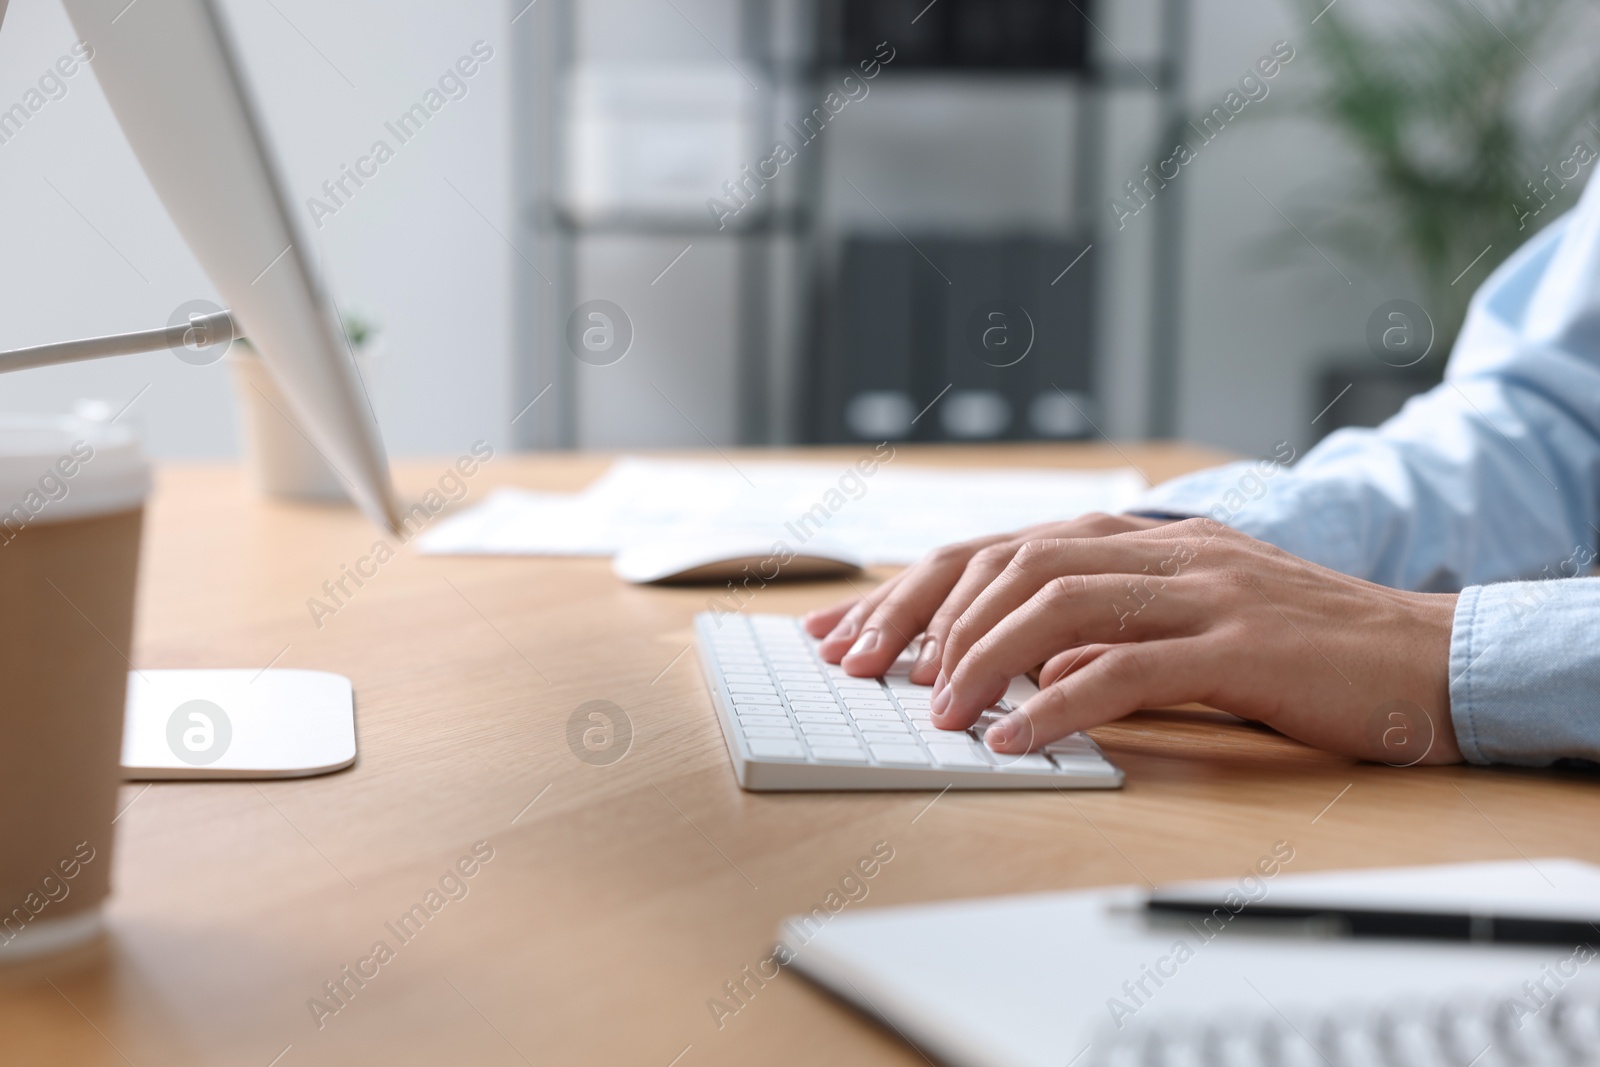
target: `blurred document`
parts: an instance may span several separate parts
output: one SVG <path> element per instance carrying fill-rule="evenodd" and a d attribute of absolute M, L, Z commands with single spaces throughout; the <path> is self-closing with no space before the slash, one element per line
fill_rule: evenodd
<path fill-rule="evenodd" d="M 739 463 L 622 458 L 586 491 L 572 495 L 502 488 L 480 505 L 444 521 L 417 540 L 421 551 L 432 554 L 609 555 L 628 545 L 655 540 L 688 540 L 702 534 L 746 534 L 796 549 L 816 536 L 854 551 L 871 563 L 907 565 L 939 545 L 1096 511 L 1115 512 L 1127 506 L 1146 485 L 1135 470 L 942 469 L 891 465 L 869 459 L 859 463 Z"/>

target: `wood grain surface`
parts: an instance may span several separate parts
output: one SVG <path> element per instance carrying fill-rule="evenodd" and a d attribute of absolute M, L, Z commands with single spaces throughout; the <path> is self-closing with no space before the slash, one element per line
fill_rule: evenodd
<path fill-rule="evenodd" d="M 307 781 L 124 785 L 106 940 L 70 957 L 0 971 L 0 1063 L 97 1065 L 516 1064 L 923 1064 L 920 1054 L 788 972 L 731 1001 L 724 985 L 768 955 L 781 917 L 811 908 L 879 841 L 894 849 L 856 908 L 973 896 L 1238 874 L 1282 839 L 1296 849 L 1290 870 L 1562 855 L 1600 861 L 1600 793 L 1590 775 L 1475 768 L 1396 769 L 1325 755 L 1215 712 L 1149 711 L 1094 734 L 1128 778 L 1124 790 L 1094 793 L 905 794 L 756 795 L 738 790 L 689 642 L 706 591 L 627 587 L 598 559 L 421 557 L 405 546 L 319 627 L 306 602 L 381 539 L 352 509 L 267 503 L 251 495 L 234 466 L 165 466 L 148 516 L 133 661 L 142 668 L 303 666 L 348 674 L 356 690 L 360 757 L 351 770 Z M 1187 447 L 902 448 L 896 463 L 1105 467 L 1133 461 L 1154 481 L 1223 458 Z M 607 456 L 498 456 L 468 480 L 470 505 L 498 484 L 575 490 L 600 473 Z M 627 755 L 604 767 L 580 761 L 568 741 L 572 713 L 589 700 L 613 701 L 632 723 Z M 750 610 L 797 613 L 849 593 L 840 583 L 777 585 L 760 591 Z M 402 495 L 419 498 L 454 457 L 397 466 Z M 404 942 L 394 924 L 433 890 L 441 906 Z M 804 452 L 845 466 L 855 450 Z M 345 996 L 335 1002 L 323 983 L 344 980 Z M 1004 1007 L 1002 990 L 975 1012 Z"/>

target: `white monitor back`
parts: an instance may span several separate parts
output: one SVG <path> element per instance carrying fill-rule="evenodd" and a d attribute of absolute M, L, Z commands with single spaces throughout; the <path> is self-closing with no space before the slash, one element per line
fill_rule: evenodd
<path fill-rule="evenodd" d="M 373 410 L 333 309 L 313 269 L 307 247 L 292 217 L 223 19 L 213 0 L 66 0 L 65 7 L 79 35 L 93 50 L 92 67 L 129 142 L 172 219 L 287 397 L 295 420 L 345 484 L 352 497 L 376 523 L 395 530 L 399 518 L 386 457 Z"/>

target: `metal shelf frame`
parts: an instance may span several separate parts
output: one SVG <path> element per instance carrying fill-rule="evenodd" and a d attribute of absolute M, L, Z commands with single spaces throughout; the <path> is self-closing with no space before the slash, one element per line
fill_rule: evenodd
<path fill-rule="evenodd" d="M 562 136 L 560 91 L 574 58 L 574 0 L 546 0 L 525 9 L 514 25 L 518 54 L 514 109 L 514 194 L 519 205 L 513 261 L 515 295 L 512 441 L 519 448 L 574 448 L 579 440 L 572 356 L 564 350 L 565 312 L 576 304 L 576 244 L 585 234 L 700 235 L 719 233 L 714 227 L 646 215 L 577 221 L 558 206 Z M 828 145 L 824 139 L 799 160 L 800 205 L 771 211 L 721 236 L 739 241 L 738 352 L 739 444 L 774 444 L 772 428 L 788 421 L 804 436 L 805 413 L 780 410 L 770 335 L 773 295 L 769 268 L 770 237 L 781 233 L 797 240 L 801 266 L 791 298 L 797 308 L 814 310 L 825 243 L 839 239 L 819 228 L 820 178 Z M 1104 223 L 1102 167 L 1108 92 L 1155 87 L 1163 135 L 1176 136 L 1188 117 L 1185 90 L 1190 0 L 1161 0 L 1161 53 L 1152 64 L 1091 60 L 1085 72 L 938 70 L 943 79 L 1045 80 L 1082 95 L 1078 121 L 1074 122 L 1073 195 L 1068 214 L 1094 244 Z M 1183 192 L 1176 184 L 1151 206 L 1155 215 L 1151 340 L 1146 369 L 1145 430 L 1152 437 L 1169 437 L 1176 428 L 1179 366 Z M 823 58 L 821 45 L 844 0 L 809 0 L 812 39 L 799 62 L 775 56 L 770 0 L 739 0 L 739 66 L 758 72 L 768 88 L 760 138 L 768 143 L 779 129 L 778 101 L 785 87 L 815 96 L 826 78 L 844 71 Z M 798 345 L 803 362 L 815 352 L 817 314 L 798 315 L 812 334 Z"/>

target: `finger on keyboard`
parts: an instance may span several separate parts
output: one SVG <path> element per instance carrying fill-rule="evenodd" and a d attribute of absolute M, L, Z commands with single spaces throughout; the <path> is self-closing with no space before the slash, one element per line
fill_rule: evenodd
<path fill-rule="evenodd" d="M 826 636 L 838 623 L 850 609 L 860 601 L 860 597 L 853 597 L 828 607 L 815 610 L 804 615 L 801 620 L 802 625 L 810 636 L 818 638 Z"/>
<path fill-rule="evenodd" d="M 817 652 L 826 663 L 839 663 L 841 658 L 858 638 L 865 620 L 905 577 L 906 571 L 893 576 L 860 598 L 851 603 L 833 628 L 821 636 Z"/>

